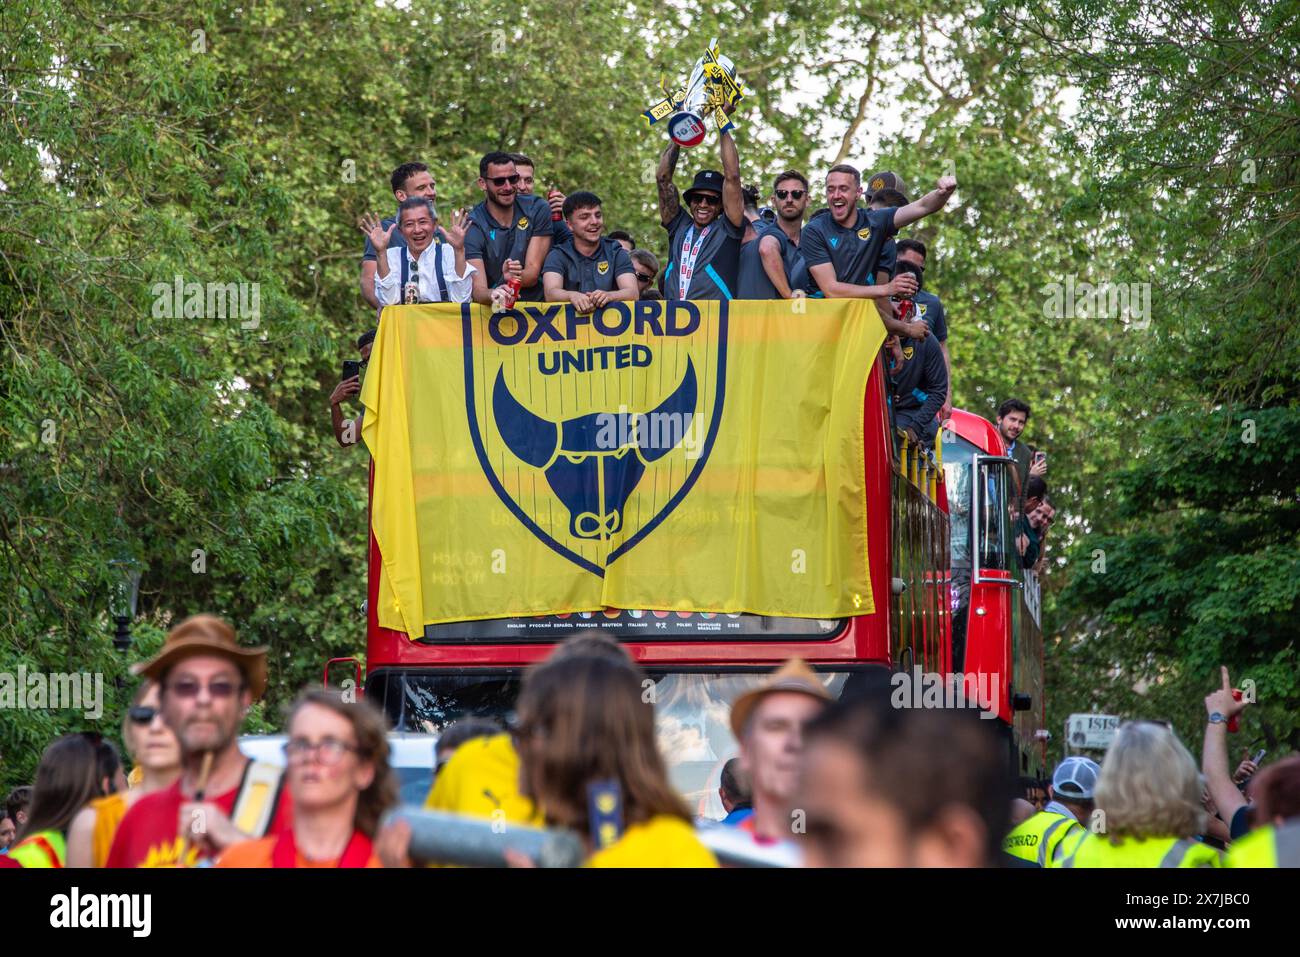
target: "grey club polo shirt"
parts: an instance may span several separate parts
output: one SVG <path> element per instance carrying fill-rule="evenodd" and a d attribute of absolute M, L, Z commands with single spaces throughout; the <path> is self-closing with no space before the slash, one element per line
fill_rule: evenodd
<path fill-rule="evenodd" d="M 546 259 L 542 274 L 557 273 L 561 275 L 564 290 L 585 293 L 596 291 L 614 292 L 618 289 L 618 276 L 634 274 L 635 270 L 629 254 L 618 241 L 602 236 L 592 257 L 585 256 L 578 252 L 574 241 L 553 247 Z"/>
<path fill-rule="evenodd" d="M 503 266 L 508 259 L 515 259 L 524 264 L 530 240 L 537 236 L 554 236 L 550 208 L 544 199 L 532 195 L 516 194 L 511 227 L 505 227 L 495 221 L 488 212 L 486 201 L 474 206 L 470 213 L 471 224 L 465 240 L 465 258 L 482 260 L 488 288 L 494 288 L 503 282 Z M 543 301 L 544 297 L 539 275 L 537 284 L 520 292 L 520 299 L 527 301 Z"/>
<path fill-rule="evenodd" d="M 804 228 L 801 240 L 801 250 L 809 271 L 806 288 L 811 294 L 819 291 L 811 271 L 814 266 L 830 263 L 834 266 L 835 276 L 841 282 L 863 286 L 873 284 L 874 276 L 880 267 L 880 261 L 885 242 L 898 232 L 894 226 L 895 207 L 878 210 L 857 207 L 857 215 L 849 227 L 839 226 L 829 212 L 816 215 Z"/>

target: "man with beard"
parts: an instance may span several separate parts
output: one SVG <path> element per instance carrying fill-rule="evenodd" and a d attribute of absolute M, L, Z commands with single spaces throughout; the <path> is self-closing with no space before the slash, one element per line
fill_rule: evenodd
<path fill-rule="evenodd" d="M 872 282 L 879 269 L 885 243 L 903 227 L 943 208 L 957 186 L 955 176 L 941 176 L 936 189 L 916 201 L 901 207 L 867 209 L 857 204 L 862 192 L 860 173 L 853 165 L 841 164 L 831 168 L 826 177 L 826 186 L 829 215 L 815 215 L 804 230 L 802 248 L 810 275 L 808 292 L 821 292 L 826 298 L 887 298 L 891 296 L 910 298 L 917 288 L 915 276 L 901 274 L 886 283 Z M 905 324 L 881 313 L 887 329 L 904 336 L 911 334 Z"/>
<path fill-rule="evenodd" d="M 753 224 L 758 236 L 741 248 L 737 298 L 742 299 L 789 299 L 806 283 L 806 268 L 800 248 L 803 217 L 810 199 L 807 179 L 802 173 L 792 170 L 779 174 L 775 179 L 771 202 L 777 216 L 775 223 L 759 221 Z"/>
<path fill-rule="evenodd" d="M 562 207 L 566 197 L 560 190 L 554 189 L 546 192 L 544 196 L 551 212 L 553 232 L 552 248 L 571 241 L 573 236 L 562 217 Z M 535 195 L 535 164 L 531 158 L 521 153 L 514 153 L 510 156 L 514 161 L 520 180 L 517 186 L 517 192 L 522 195 L 531 196 Z"/>
<path fill-rule="evenodd" d="M 547 257 L 543 272 L 543 284 L 547 302 L 571 302 L 578 313 L 586 313 L 617 300 L 632 301 L 638 298 L 637 275 L 630 256 L 617 240 L 603 236 L 604 226 L 600 198 L 593 193 L 581 191 L 566 197 L 562 213 L 573 236 L 572 242 L 553 248 Z"/>
<path fill-rule="evenodd" d="M 831 698 L 823 683 L 802 660 L 793 659 L 768 677 L 762 684 L 736 699 L 730 711 L 730 724 L 739 746 L 740 767 L 750 782 L 753 814 L 735 826 L 749 832 L 759 844 L 769 844 L 792 838 L 797 791 L 803 766 L 803 731 L 805 724 L 820 714 Z"/>
<path fill-rule="evenodd" d="M 159 682 L 162 717 L 178 738 L 181 748 L 182 775 L 172 786 L 138 799 L 121 820 L 107 859 L 107 867 L 193 867 L 210 860 L 232 843 L 279 833 L 291 825 L 288 793 L 281 791 L 281 769 L 252 761 L 238 750 L 237 734 L 247 712 L 264 691 L 267 679 L 266 648 L 246 648 L 237 643 L 234 630 L 226 621 L 210 615 L 196 615 L 181 622 L 169 633 L 160 654 L 131 670 Z"/>
<path fill-rule="evenodd" d="M 504 287 L 509 280 L 517 278 L 522 286 L 518 299 L 529 301 L 543 301 L 541 273 L 552 244 L 553 232 L 550 205 L 541 197 L 521 193 L 518 188 L 522 178 L 510 153 L 491 152 L 480 159 L 478 186 L 484 191 L 485 199 L 470 211 L 470 224 L 465 243 L 466 260 L 475 270 L 473 277 L 473 302 L 492 304 L 506 295 Z"/>
<path fill-rule="evenodd" d="M 673 176 L 680 150 L 676 144 L 670 144 L 661 157 L 656 174 L 660 220 L 669 236 L 669 262 L 664 271 L 664 297 L 669 300 L 731 300 L 737 287 L 738 259 L 746 224 L 738 153 L 734 140 L 728 131 L 719 136 L 722 171 L 702 170 L 697 173 L 691 188 L 684 193 L 687 209 L 681 207 Z"/>

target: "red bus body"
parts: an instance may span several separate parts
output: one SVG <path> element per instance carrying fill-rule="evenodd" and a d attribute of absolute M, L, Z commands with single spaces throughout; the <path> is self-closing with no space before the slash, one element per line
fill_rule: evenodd
<path fill-rule="evenodd" d="M 899 462 L 889 430 L 882 364 L 878 360 L 869 378 L 864 407 L 865 469 L 868 523 L 867 533 L 874 612 L 848 618 L 828 637 L 787 639 L 744 636 L 683 640 L 621 640 L 634 659 L 652 674 L 658 671 L 737 673 L 766 671 L 797 655 L 821 671 L 859 671 L 875 667 L 911 673 L 914 668 L 945 674 L 952 670 L 952 598 L 950 591 L 948 500 L 944 468 L 922 473 L 915 457 Z M 370 535 L 366 689 L 402 730 L 404 712 L 392 699 L 392 680 L 437 673 L 516 672 L 549 656 L 554 641 L 522 640 L 502 630 L 500 639 L 436 643 L 378 626 L 376 610 L 381 559 L 373 531 Z M 1029 725 L 1013 712 L 1009 697 L 1016 680 L 1011 589 L 981 584 L 976 595 L 983 612 L 969 629 L 968 671 L 983 670 L 998 675 L 999 721 L 1010 739 L 1022 738 Z M 993 426 L 971 413 L 953 412 L 957 429 L 980 451 L 1001 456 L 1001 443 Z"/>

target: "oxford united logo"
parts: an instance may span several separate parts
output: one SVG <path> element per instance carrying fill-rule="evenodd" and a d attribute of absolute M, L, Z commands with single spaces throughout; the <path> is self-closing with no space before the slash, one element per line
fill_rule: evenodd
<path fill-rule="evenodd" d="M 527 229 L 529 222 L 528 218 L 525 216 L 521 217 L 517 224 L 517 228 L 521 230 Z"/>
<path fill-rule="evenodd" d="M 608 261 L 602 261 L 597 264 L 597 270 L 600 275 L 604 275 L 608 272 L 609 266 Z"/>
<path fill-rule="evenodd" d="M 659 528 L 688 495 L 708 462 L 725 404 L 727 303 L 618 301 L 584 316 L 567 303 L 523 304 L 494 316 L 467 304 L 463 311 L 466 399 L 470 429 L 479 463 L 497 495 L 520 523 L 558 554 L 596 575 Z"/>
<path fill-rule="evenodd" d="M 870 235 L 870 228 L 864 228 L 859 230 L 857 234 L 860 240 L 864 241 L 868 239 Z"/>

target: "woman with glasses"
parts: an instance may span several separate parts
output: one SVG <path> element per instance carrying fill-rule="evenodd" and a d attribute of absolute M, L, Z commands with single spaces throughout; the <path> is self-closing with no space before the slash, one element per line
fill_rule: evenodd
<path fill-rule="evenodd" d="M 7 855 L 26 868 L 63 868 L 67 857 L 67 832 L 75 816 L 99 791 L 97 747 L 90 737 L 82 734 L 70 734 L 57 739 L 45 749 L 38 766 L 27 819 L 16 835 L 16 842 Z"/>
<path fill-rule="evenodd" d="M 521 785 L 543 811 L 547 826 L 569 828 L 583 840 L 591 867 L 716 867 L 716 860 L 695 835 L 689 811 L 671 784 L 655 737 L 654 705 L 644 699 L 644 675 L 620 646 L 606 640 L 612 648 L 578 653 L 558 653 L 528 673 L 521 690 L 512 734 L 521 762 Z M 527 865 L 527 860 L 512 855 L 511 864 Z"/>
<path fill-rule="evenodd" d="M 389 752 L 384 719 L 370 704 L 344 702 L 338 693 L 315 689 L 303 694 L 294 706 L 288 722 L 289 738 L 284 747 L 287 763 L 286 779 L 292 801 L 292 826 L 278 835 L 232 845 L 218 858 L 217 867 L 262 868 L 360 868 L 381 866 L 372 844 L 382 813 L 397 802 L 397 786 L 388 762 Z"/>
<path fill-rule="evenodd" d="M 72 867 L 104 867 L 118 827 L 127 810 L 142 796 L 169 788 L 181 773 L 180 745 L 171 729 L 161 719 L 159 688 L 154 681 L 146 681 L 136 690 L 122 726 L 122 738 L 128 754 L 135 763 L 127 788 L 93 800 L 75 818 L 69 831 L 67 866 Z"/>

